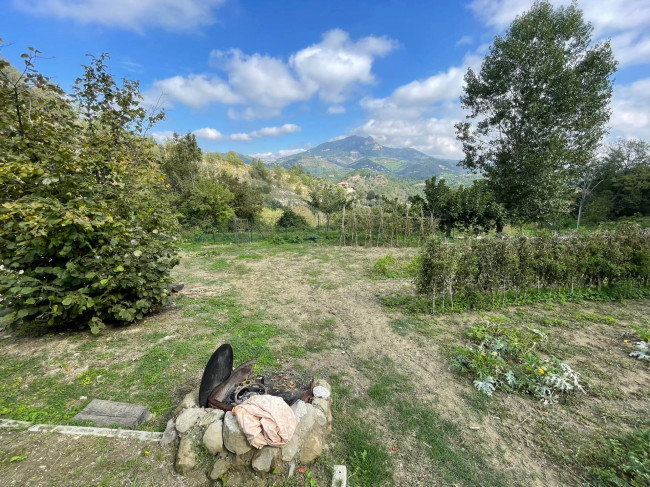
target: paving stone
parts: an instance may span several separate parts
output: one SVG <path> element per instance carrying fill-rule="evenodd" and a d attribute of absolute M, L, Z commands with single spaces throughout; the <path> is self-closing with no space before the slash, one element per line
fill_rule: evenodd
<path fill-rule="evenodd" d="M 307 465 L 313 462 L 321 455 L 323 448 L 323 440 L 322 435 L 318 428 L 313 428 L 309 437 L 305 441 L 300 452 L 300 461 L 302 465 Z"/>
<path fill-rule="evenodd" d="M 97 426 L 118 426 L 133 429 L 149 418 L 150 414 L 147 408 L 143 406 L 97 399 L 93 399 L 84 409 L 71 419 L 78 421 L 91 421 Z"/>
<path fill-rule="evenodd" d="M 224 453 L 217 456 L 212 470 L 209 476 L 213 480 L 217 480 L 225 474 L 229 470 L 232 465 L 232 455 Z"/>
<path fill-rule="evenodd" d="M 224 417 L 224 411 L 218 409 L 214 409 L 207 413 L 201 420 L 199 424 L 202 427 L 207 426 L 214 422 L 219 421 Z"/>
<path fill-rule="evenodd" d="M 183 475 L 193 469 L 196 465 L 196 455 L 192 447 L 192 442 L 188 437 L 183 437 L 180 442 L 177 454 L 176 462 L 175 466 L 177 471 Z"/>

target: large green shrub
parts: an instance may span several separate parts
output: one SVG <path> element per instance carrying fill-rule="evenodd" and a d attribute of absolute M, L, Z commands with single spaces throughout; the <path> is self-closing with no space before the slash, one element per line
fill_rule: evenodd
<path fill-rule="evenodd" d="M 166 302 L 169 295 L 169 272 L 177 262 L 173 238 L 176 222 L 165 200 L 165 180 L 154 161 L 153 142 L 145 137 L 146 131 L 160 116 L 150 116 L 139 104 L 138 83 L 124 80 L 119 88 L 105 68 L 105 56 L 93 58 L 75 87 L 74 102 L 44 76 L 37 72 L 33 64 L 37 51 L 24 55 L 26 69 L 19 73 L 6 62 L 0 61 L 0 259 L 0 295 L 13 327 L 22 327 L 32 324 L 52 326 L 88 326 L 96 333 L 106 321 L 131 322 Z"/>
<path fill-rule="evenodd" d="M 422 264 L 416 279 L 416 286 L 420 293 L 431 297 L 434 310 L 437 302 L 450 303 L 453 309 L 455 299 L 461 294 L 465 307 L 475 307 L 487 301 L 494 303 L 501 299 L 504 303 L 507 298 L 524 298 L 531 292 L 573 293 L 578 289 L 599 291 L 606 287 L 611 293 L 618 289 L 646 289 L 650 283 L 650 231 L 642 229 L 636 225 L 628 224 L 615 231 L 599 231 L 585 234 L 565 235 L 543 235 L 532 237 L 470 239 L 462 243 L 449 243 L 441 239 L 433 239 L 428 242 L 422 254 Z"/>
<path fill-rule="evenodd" d="M 298 214 L 290 209 L 285 209 L 276 224 L 277 227 L 282 228 L 295 228 L 293 229 L 307 228 L 308 224 L 304 216 Z"/>

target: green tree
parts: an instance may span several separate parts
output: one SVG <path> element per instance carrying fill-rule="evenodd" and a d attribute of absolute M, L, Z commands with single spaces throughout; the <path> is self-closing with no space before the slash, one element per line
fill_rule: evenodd
<path fill-rule="evenodd" d="M 198 145 L 195 135 L 189 132 L 184 136 L 174 133 L 172 139 L 168 140 L 163 147 L 163 152 L 160 165 L 162 170 L 166 174 L 168 182 L 175 191 L 182 192 L 188 185 L 192 186 L 196 181 L 201 171 L 202 152 Z"/>
<path fill-rule="evenodd" d="M 589 163 L 606 131 L 612 87 L 612 77 L 617 65 L 608 42 L 591 45 L 592 26 L 585 21 L 575 3 L 556 9 L 548 2 L 536 2 L 529 11 L 514 19 L 505 37 L 497 36 L 477 75 L 471 68 L 465 76 L 466 85 L 461 100 L 462 106 L 470 112 L 467 118 L 473 120 L 456 124 L 457 137 L 462 142 L 465 156 L 461 164 L 469 169 L 483 172 L 496 198 L 515 219 L 521 221 L 543 221 L 568 210 L 570 201 L 569 182 L 573 174 Z"/>
<path fill-rule="evenodd" d="M 235 215 L 232 205 L 234 195 L 223 185 L 210 177 L 199 177 L 187 190 L 183 192 L 177 200 L 182 217 L 182 224 L 192 226 L 198 226 L 205 230 L 214 232 L 216 228 L 226 227 Z"/>
<path fill-rule="evenodd" d="M 118 85 L 107 70 L 105 55 L 92 59 L 75 85 L 74 101 L 34 67 L 39 51 L 31 49 L 23 55 L 24 68 L 20 73 L 0 58 L 0 184 L 3 190 L 0 194 L 0 294 L 13 326 L 18 327 L 33 323 L 54 326 L 87 325 L 95 333 L 108 321 L 131 322 L 165 303 L 170 293 L 169 271 L 178 262 L 172 237 L 177 225 L 166 201 L 163 175 L 154 161 L 154 144 L 145 134 L 162 115 L 148 112 L 140 106 L 137 82 L 124 80 Z"/>
<path fill-rule="evenodd" d="M 326 215 L 326 230 L 329 234 L 329 228 L 330 218 L 332 214 L 343 209 L 346 203 L 346 191 L 341 187 L 324 184 L 319 187 L 314 189 L 310 193 L 310 198 L 309 205 L 316 210 L 320 211 Z"/>

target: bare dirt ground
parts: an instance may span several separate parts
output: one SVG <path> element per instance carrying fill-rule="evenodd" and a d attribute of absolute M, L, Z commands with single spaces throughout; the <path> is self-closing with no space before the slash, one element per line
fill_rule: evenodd
<path fill-rule="evenodd" d="M 450 485 L 446 476 L 433 468 L 426 449 L 431 447 L 415 437 L 412 431 L 401 431 L 390 422 L 391 411 L 369 400 L 368 392 L 377 379 L 368 364 L 390 363 L 395 373 L 408 379 L 414 387 L 413 399 L 460 428 L 454 444 L 458 450 L 478 452 L 492 469 L 501 474 L 508 485 L 544 486 L 587 485 L 568 458 L 579 439 L 607 430 L 613 433 L 630 430 L 645 422 L 649 412 L 650 366 L 627 356 L 633 347 L 625 340 L 632 324 L 644 324 L 650 312 L 650 302 L 541 304 L 489 313 L 471 313 L 418 317 L 420 328 L 407 329 L 414 318 L 383 306 L 379 296 L 412 289 L 407 279 L 376 279 L 371 269 L 378 258 L 390 253 L 403 261 L 415 255 L 414 249 L 357 249 L 306 245 L 282 248 L 266 247 L 210 247 L 207 254 L 187 253 L 174 277 L 187 283 L 183 295 L 196 300 L 230 295 L 249 313 L 263 314 L 265 321 L 292 333 L 269 340 L 280 367 L 293 368 L 308 376 L 319 376 L 339 381 L 350 400 L 367 401 L 362 418 L 377 428 L 377 446 L 388 453 L 395 486 Z M 544 406 L 527 396 L 500 394 L 488 401 L 475 391 L 469 378 L 456 373 L 450 365 L 450 348 L 464 344 L 463 332 L 475 323 L 491 319 L 514 319 L 545 326 L 553 353 L 582 373 L 587 393 L 553 406 Z M 155 453 L 144 455 L 145 445 L 102 440 L 100 446 L 85 438 L 78 440 L 50 436 L 41 440 L 26 432 L 0 432 L 0 478 L 11 479 L 10 485 L 187 485 L 170 467 L 171 452 L 156 447 Z M 131 332 L 127 344 L 137 361 L 148 349 L 137 337 L 164 323 L 154 339 L 197 333 L 191 318 L 174 309 L 147 319 L 147 328 L 137 324 L 128 329 L 108 330 L 100 341 L 100 352 L 110 353 L 108 338 Z M 67 334 L 54 340 L 28 341 L 12 337 L 3 341 L 4 353 L 51 354 L 50 362 L 57 364 L 74 339 Z M 329 452 L 318 467 L 323 471 L 344 459 L 336 457 L 338 437 L 335 429 Z M 169 391 L 176 399 L 197 381 L 197 372 L 186 364 L 177 371 L 190 379 L 186 388 Z M 10 462 L 7 457 L 20 455 L 20 451 L 30 451 L 29 460 Z M 63 472 L 71 472 L 70 484 L 57 484 Z"/>

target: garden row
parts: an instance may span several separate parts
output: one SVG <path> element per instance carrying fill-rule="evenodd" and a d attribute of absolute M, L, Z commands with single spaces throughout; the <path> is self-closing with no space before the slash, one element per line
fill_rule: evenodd
<path fill-rule="evenodd" d="M 421 265 L 416 280 L 417 291 L 428 298 L 434 312 L 438 309 L 485 309 L 497 306 L 557 297 L 578 298 L 619 298 L 644 296 L 650 293 L 650 232 L 631 224 L 616 231 L 598 231 L 586 234 L 564 235 L 545 235 L 530 237 L 468 239 L 461 243 L 450 243 L 439 238 L 428 242 L 421 257 Z"/>

